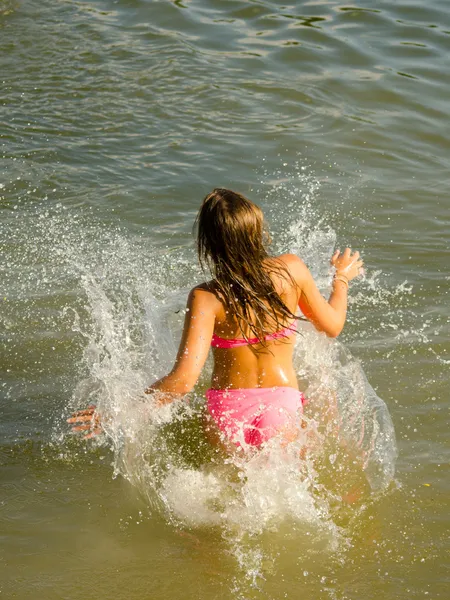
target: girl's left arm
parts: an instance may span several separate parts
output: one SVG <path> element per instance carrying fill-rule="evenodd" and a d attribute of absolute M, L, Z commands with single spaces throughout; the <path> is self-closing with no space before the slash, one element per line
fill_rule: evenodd
<path fill-rule="evenodd" d="M 173 400 L 168 394 L 181 395 L 186 394 L 192 390 L 198 379 L 207 358 L 214 329 L 215 317 L 215 298 L 211 293 L 200 286 L 191 290 L 188 298 L 183 331 L 177 356 L 172 370 L 145 390 L 146 393 L 161 392 L 166 392 L 169 396 L 159 399 L 163 402 L 169 402 Z"/>

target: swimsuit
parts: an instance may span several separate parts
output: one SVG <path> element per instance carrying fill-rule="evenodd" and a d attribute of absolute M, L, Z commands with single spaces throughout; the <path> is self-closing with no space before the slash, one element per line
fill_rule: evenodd
<path fill-rule="evenodd" d="M 306 400 L 300 390 L 290 387 L 276 386 L 268 388 L 246 388 L 221 390 L 217 389 L 207 389 L 206 394 L 208 411 L 219 428 L 232 442 L 241 447 L 249 445 L 258 447 L 279 433 L 283 429 L 298 423 L 298 417 Z M 242 338 L 228 339 L 213 335 L 211 345 L 216 348 L 232 348 L 260 343 L 259 338 L 253 338 L 246 340 Z M 269 341 L 287 337 L 296 331 L 291 326 L 266 336 L 264 340 Z"/>
<path fill-rule="evenodd" d="M 278 434 L 281 430 L 293 426 L 297 428 L 299 419 L 305 399 L 300 391 L 291 387 L 281 387 L 277 386 L 269 388 L 247 388 L 219 390 L 215 389 L 207 389 L 206 394 L 208 411 L 219 428 L 230 440 L 238 446 L 250 445 L 258 447 L 262 444 Z"/>
<path fill-rule="evenodd" d="M 213 334 L 211 342 L 211 347 L 226 349 L 234 348 L 246 345 L 254 345 L 260 342 L 259 338 L 250 338 L 247 340 L 243 338 L 228 339 L 220 337 L 215 334 Z M 286 338 L 297 330 L 292 325 L 281 330 L 265 336 L 265 341 L 270 341 L 282 338 Z"/>

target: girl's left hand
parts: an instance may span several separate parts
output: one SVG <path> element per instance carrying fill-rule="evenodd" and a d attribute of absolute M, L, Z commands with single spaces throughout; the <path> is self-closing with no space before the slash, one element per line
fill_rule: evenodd
<path fill-rule="evenodd" d="M 71 418 L 67 419 L 67 423 L 74 424 L 81 424 L 72 427 L 72 431 L 76 432 L 86 431 L 90 432 L 83 436 L 85 439 L 89 439 L 103 432 L 99 415 L 96 411 L 96 405 L 92 405 L 85 409 L 74 412 Z"/>

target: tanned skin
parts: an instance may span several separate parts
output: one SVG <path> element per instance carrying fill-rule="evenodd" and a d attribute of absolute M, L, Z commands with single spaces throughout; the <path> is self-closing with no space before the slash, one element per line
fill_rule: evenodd
<path fill-rule="evenodd" d="M 213 281 L 194 287 L 188 297 L 183 333 L 174 366 L 169 373 L 151 385 L 145 392 L 151 394 L 158 392 L 158 401 L 162 403 L 172 402 L 193 390 L 202 370 L 211 347 L 211 339 L 214 333 L 222 338 L 241 338 L 242 332 L 235 316 L 229 313 L 217 293 Z M 348 248 L 341 254 L 338 249 L 330 260 L 336 270 L 332 292 L 327 301 L 318 289 L 310 272 L 301 259 L 295 255 L 286 254 L 267 260 L 267 266 L 277 292 L 289 310 L 295 314 L 299 306 L 303 314 L 320 331 L 333 338 L 337 337 L 343 329 L 346 319 L 348 283 L 362 272 L 363 262 L 358 253 Z M 263 388 L 281 386 L 299 388 L 292 360 L 295 341 L 295 334 L 286 338 L 273 340 L 264 344 L 255 344 L 226 349 L 213 348 L 214 365 L 210 387 L 215 389 Z M 86 409 L 75 412 L 68 422 L 73 425 L 72 430 L 76 432 L 87 432 L 84 437 L 89 438 L 101 432 L 100 419 L 93 405 Z M 270 269 L 270 261 L 278 262 L 290 276 L 290 280 Z"/>

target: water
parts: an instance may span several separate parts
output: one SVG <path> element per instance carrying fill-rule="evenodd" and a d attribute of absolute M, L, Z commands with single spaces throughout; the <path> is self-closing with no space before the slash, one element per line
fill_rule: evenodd
<path fill-rule="evenodd" d="M 448 437 L 445 415 L 448 380 L 448 150 L 447 141 L 450 11 L 445 1 L 341 4 L 334 1 L 296 3 L 231 1 L 227 2 L 40 2 L 0 0 L 2 164 L 0 180 L 2 272 L 1 535 L 0 589 L 5 598 L 189 598 L 272 599 L 447 598 L 446 554 Z M 142 389 L 172 364 L 187 290 L 203 277 L 194 260 L 191 228 L 201 197 L 218 184 L 242 191 L 262 205 L 270 223 L 275 249 L 296 251 L 308 263 L 324 293 L 330 283 L 327 262 L 334 246 L 352 245 L 364 254 L 367 278 L 352 287 L 348 325 L 338 342 L 329 342 L 305 326 L 299 339 L 295 364 L 310 401 L 306 410 L 308 458 L 298 461 L 303 438 L 287 448 L 274 447 L 251 458 L 222 456 L 209 448 L 201 427 L 202 395 L 208 380 L 208 366 L 188 405 L 157 411 L 142 394 Z M 87 444 L 68 434 L 65 419 L 72 409 L 94 401 L 110 415 L 106 437 Z"/>

